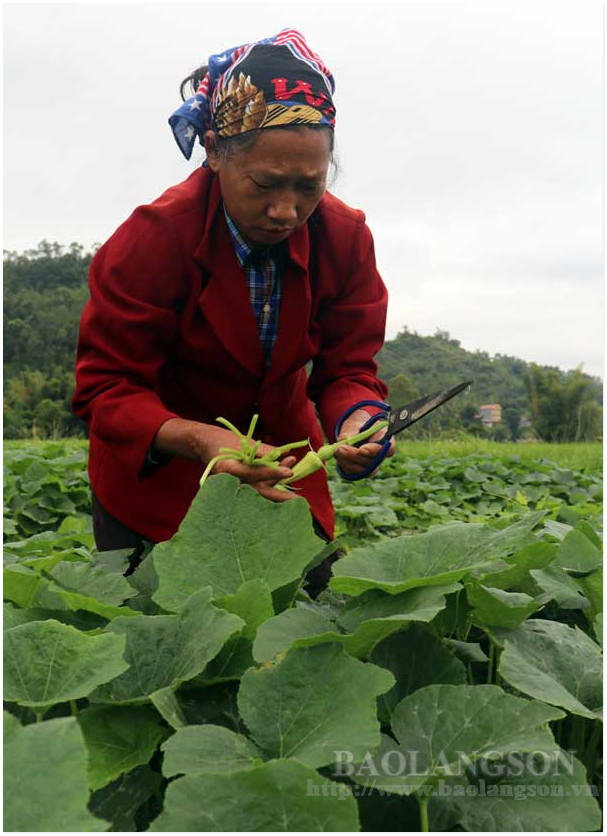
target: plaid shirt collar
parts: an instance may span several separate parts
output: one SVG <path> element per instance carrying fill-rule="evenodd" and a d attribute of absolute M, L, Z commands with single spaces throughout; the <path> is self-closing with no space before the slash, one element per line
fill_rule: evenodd
<path fill-rule="evenodd" d="M 236 255 L 241 267 L 244 266 L 247 261 L 250 257 L 253 251 L 251 247 L 246 243 L 239 230 L 228 213 L 224 203 L 223 208 L 226 221 L 230 234 Z"/>
<path fill-rule="evenodd" d="M 280 262 L 286 251 L 286 242 L 282 242 L 275 245 L 263 245 L 253 248 L 245 241 L 240 231 L 230 216 L 224 204 L 223 209 L 230 235 L 237 258 L 241 267 L 246 267 L 251 260 L 278 259 Z"/>

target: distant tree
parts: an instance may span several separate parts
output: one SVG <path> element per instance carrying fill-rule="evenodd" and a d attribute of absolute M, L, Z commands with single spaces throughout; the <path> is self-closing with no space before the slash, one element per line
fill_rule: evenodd
<path fill-rule="evenodd" d="M 600 386 L 596 380 L 583 373 L 579 368 L 565 374 L 556 368 L 543 368 L 531 363 L 526 378 L 532 411 L 532 425 L 539 437 L 546 441 L 562 441 L 593 440 L 599 437 L 602 410 L 597 401 L 600 396 Z"/>
<path fill-rule="evenodd" d="M 603 409 L 595 402 L 591 400 L 587 400 L 579 406 L 577 417 L 578 421 L 575 438 L 575 441 L 594 441 L 602 439 L 603 416 Z"/>
<path fill-rule="evenodd" d="M 388 386 L 389 392 L 388 396 L 390 404 L 394 407 L 404 405 L 420 397 L 419 391 L 411 379 L 406 375 L 401 373 L 388 381 Z"/>
<path fill-rule="evenodd" d="M 34 437 L 51 438 L 56 438 L 61 437 L 63 429 L 63 410 L 61 404 L 48 398 L 44 398 L 35 406 L 33 417 L 32 433 Z"/>
<path fill-rule="evenodd" d="M 517 407 L 507 406 L 502 409 L 502 419 L 503 423 L 508 429 L 510 439 L 516 441 L 520 436 L 520 428 L 521 412 Z"/>

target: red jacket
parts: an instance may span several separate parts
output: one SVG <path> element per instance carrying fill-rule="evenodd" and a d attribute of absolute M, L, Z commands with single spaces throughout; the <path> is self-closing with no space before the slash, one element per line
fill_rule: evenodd
<path fill-rule="evenodd" d="M 357 400 L 387 395 L 373 358 L 383 342 L 388 293 L 375 267 L 373 242 L 362 212 L 350 208 L 327 192 L 310 220 L 288 237 L 288 258 L 284 271 L 278 336 L 267 372 L 244 274 L 236 258 L 222 210 L 218 180 L 207 168 L 200 168 L 149 205 L 139 207 L 98 251 L 89 269 L 90 299 L 84 308 L 80 326 L 73 411 L 90 425 L 89 471 L 92 487 L 104 507 L 121 522 L 155 542 L 173 536 L 194 497 L 203 468 L 202 464 L 179 457 L 150 472 L 143 468 L 148 450 L 160 425 L 173 416 L 212 424 L 220 414 L 245 430 L 253 413 L 261 415 L 255 436 L 276 445 L 309 437 L 315 449 L 323 442 L 314 407 L 315 403 L 325 432 L 332 441 L 337 418 Z M 334 519 L 325 473 L 320 471 L 299 483 L 315 517 L 329 535 L 333 536 Z M 312 359 L 313 365 L 309 379 L 304 366 Z"/>

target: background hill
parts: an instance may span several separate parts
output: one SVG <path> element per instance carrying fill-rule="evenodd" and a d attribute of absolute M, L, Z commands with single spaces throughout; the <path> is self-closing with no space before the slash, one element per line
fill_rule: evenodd
<path fill-rule="evenodd" d="M 502 440 L 529 435 L 551 441 L 594 440 L 600 437 L 602 425 L 602 381 L 577 370 L 565 372 L 557 368 L 531 364 L 514 357 L 467 351 L 445 331 L 438 331 L 432 336 L 422 336 L 405 328 L 395 339 L 387 341 L 377 357 L 381 375 L 390 387 L 390 401 L 397 406 L 422 395 L 446 388 L 466 379 L 475 380 L 469 394 L 459 396 L 408 432 L 412 437 L 427 437 L 464 432 Z M 69 413 L 69 405 L 73 388 L 73 369 L 80 313 L 88 297 L 87 275 L 92 255 L 75 242 L 67 248 L 44 241 L 35 249 L 22 253 L 4 252 L 4 438 L 55 437 L 86 434 L 82 423 Z M 502 407 L 502 421 L 491 428 L 483 425 L 478 417 L 480 404 L 499 403 Z"/>

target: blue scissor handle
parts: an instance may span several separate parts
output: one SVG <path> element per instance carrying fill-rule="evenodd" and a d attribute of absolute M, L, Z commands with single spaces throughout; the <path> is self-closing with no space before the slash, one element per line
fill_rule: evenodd
<path fill-rule="evenodd" d="M 335 440 L 337 440 L 341 429 L 346 419 L 357 410 L 367 406 L 371 406 L 383 410 L 372 417 L 358 430 L 362 432 L 381 420 L 385 420 L 391 408 L 390 405 L 384 402 L 372 400 L 363 400 L 356 403 L 342 414 L 337 423 L 335 431 Z M 346 473 L 337 465 L 337 470 L 340 476 L 348 481 L 356 481 L 368 476 L 379 466 L 386 456 L 391 444 L 390 437 L 380 442 L 373 442 L 381 444 L 381 448 L 378 454 L 363 472 L 350 474 Z M 359 442 L 356 447 L 367 442 Z"/>

